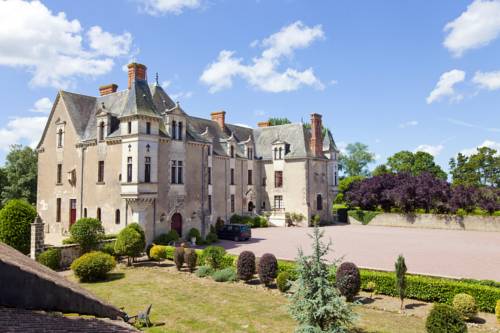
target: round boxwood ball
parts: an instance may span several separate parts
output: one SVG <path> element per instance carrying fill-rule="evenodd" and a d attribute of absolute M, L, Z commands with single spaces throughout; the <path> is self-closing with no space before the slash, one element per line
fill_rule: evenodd
<path fill-rule="evenodd" d="M 259 262 L 259 266 L 258 270 L 259 278 L 264 285 L 269 286 L 277 276 L 278 270 L 278 263 L 276 257 L 272 254 L 266 253 L 260 258 Z"/>
<path fill-rule="evenodd" d="M 460 313 L 450 306 L 445 304 L 434 304 L 434 305 L 428 316 L 426 320 L 426 331 L 429 333 L 467 333 L 467 327 L 465 323 L 461 317 Z"/>
<path fill-rule="evenodd" d="M 26 201 L 14 199 L 9 201 L 0 211 L 0 241 L 8 245 L 25 254 L 28 254 L 30 250 L 30 238 L 31 236 L 30 225 L 34 220 L 37 215 L 35 208 Z"/>
<path fill-rule="evenodd" d="M 361 280 L 359 270 L 355 264 L 350 262 L 344 262 L 338 267 L 336 274 L 336 286 L 339 291 L 341 295 L 345 296 L 348 301 L 352 301 L 357 294 L 360 290 L 361 284 Z"/>
<path fill-rule="evenodd" d="M 250 251 L 243 251 L 239 256 L 237 262 L 237 274 L 239 279 L 246 281 L 251 280 L 254 275 L 256 270 L 255 257 L 254 253 Z"/>

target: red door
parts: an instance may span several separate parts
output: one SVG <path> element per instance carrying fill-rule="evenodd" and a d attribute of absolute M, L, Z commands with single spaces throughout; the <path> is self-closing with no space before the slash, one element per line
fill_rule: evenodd
<path fill-rule="evenodd" d="M 70 224 L 70 228 L 76 221 L 76 199 L 70 199 L 70 218 L 69 220 Z"/>
<path fill-rule="evenodd" d="M 181 214 L 177 213 L 174 213 L 171 219 L 171 229 L 176 231 L 181 238 L 182 236 L 182 218 Z"/>

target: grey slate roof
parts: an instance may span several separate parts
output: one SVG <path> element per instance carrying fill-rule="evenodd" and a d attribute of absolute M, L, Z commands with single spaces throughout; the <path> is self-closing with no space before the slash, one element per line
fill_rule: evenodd
<path fill-rule="evenodd" d="M 93 97 L 66 92 L 60 92 L 61 96 L 69 112 L 78 134 L 82 141 L 92 140 L 96 138 L 97 132 L 97 124 L 96 115 L 102 111 L 109 113 L 115 119 L 130 115 L 143 115 L 159 117 L 166 112 L 171 112 L 177 105 L 158 84 L 148 84 L 147 81 L 137 80 L 132 84 L 132 88 L 103 96 Z M 255 154 L 257 158 L 272 159 L 272 144 L 279 140 L 287 142 L 290 146 L 290 151 L 284 158 L 304 158 L 310 156 L 309 145 L 311 130 L 306 128 L 300 123 L 290 124 L 254 129 L 226 123 L 225 129 L 221 129 L 217 123 L 209 119 L 205 119 L 187 115 L 181 110 L 187 119 L 187 140 L 206 143 L 212 143 L 214 154 L 223 156 L 227 155 L 229 143 L 233 139 L 236 156 L 245 157 L 245 143 L 249 138 L 255 142 Z M 323 151 L 336 149 L 332 134 L 329 130 L 323 139 Z M 160 127 L 160 136 L 168 137 L 163 122 Z M 118 128 L 107 136 L 112 138 L 121 136 Z"/>

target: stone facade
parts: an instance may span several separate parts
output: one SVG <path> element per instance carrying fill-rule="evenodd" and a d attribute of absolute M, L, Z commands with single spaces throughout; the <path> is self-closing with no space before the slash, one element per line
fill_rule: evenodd
<path fill-rule="evenodd" d="M 317 213 L 325 220 L 332 220 L 331 203 L 337 190 L 337 150 L 331 132 L 322 130 L 321 115 L 311 114 L 311 128 L 300 123 L 275 126 L 264 123 L 253 129 L 226 123 L 224 111 L 213 112 L 209 120 L 188 115 L 178 103 L 174 103 L 159 85 L 146 83 L 146 66 L 139 64 L 129 64 L 128 89 L 117 92 L 116 84 L 102 86 L 98 97 L 87 96 L 61 91 L 56 98 L 39 146 L 37 209 L 45 224 L 45 232 L 65 237 L 72 223 L 81 217 L 98 217 L 108 233 L 116 233 L 129 223 L 138 222 L 145 230 L 148 242 L 174 228 L 184 237 L 192 226 L 199 229 L 204 236 L 219 217 L 227 222 L 232 214 L 249 215 L 269 212 L 272 219 L 284 216 L 285 212 L 301 213 L 309 219 Z"/>

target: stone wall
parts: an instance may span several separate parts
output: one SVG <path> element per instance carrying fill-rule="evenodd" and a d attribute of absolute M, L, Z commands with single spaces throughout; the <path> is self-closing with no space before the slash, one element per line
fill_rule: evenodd
<path fill-rule="evenodd" d="M 61 253 L 60 267 L 63 268 L 68 268 L 74 260 L 81 256 L 81 250 L 79 245 L 77 244 L 69 244 L 67 245 L 56 246 L 52 248 L 60 249 Z M 115 240 L 105 240 L 101 242 L 101 246 L 102 245 L 109 242 L 113 242 Z"/>
<path fill-rule="evenodd" d="M 369 222 L 369 226 L 388 226 L 401 227 L 424 228 L 445 229 L 456 230 L 479 231 L 487 231 L 500 232 L 500 217 L 490 216 L 465 216 L 463 217 L 455 215 L 421 214 L 405 214 L 383 213 L 378 215 Z M 348 218 L 348 223 L 353 224 L 362 224 L 358 221 L 350 216 Z"/>

